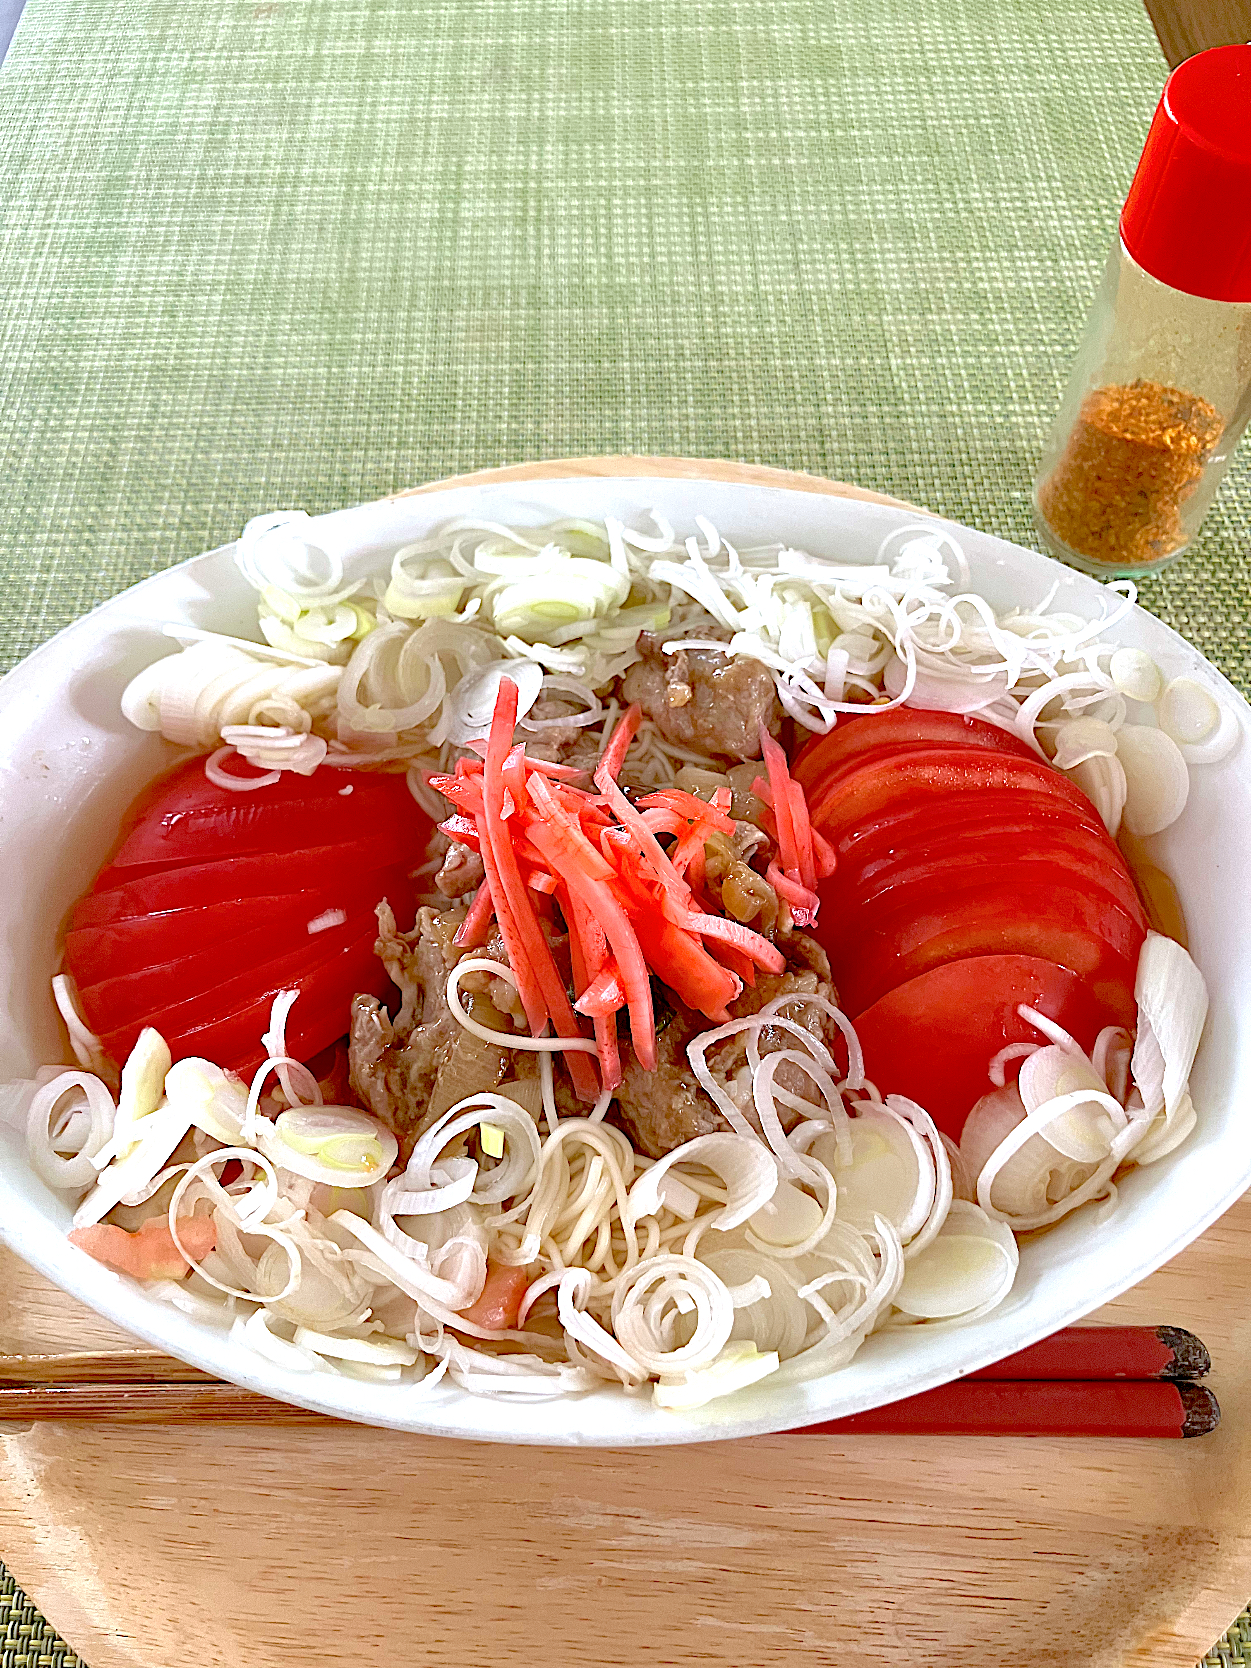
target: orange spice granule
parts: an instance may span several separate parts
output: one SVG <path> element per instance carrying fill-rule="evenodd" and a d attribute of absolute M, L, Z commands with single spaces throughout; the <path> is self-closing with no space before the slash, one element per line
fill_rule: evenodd
<path fill-rule="evenodd" d="M 1038 492 L 1039 508 L 1055 535 L 1073 551 L 1110 566 L 1145 566 L 1170 554 L 1186 540 L 1179 507 L 1196 485 L 1225 425 L 1216 408 L 1199 396 L 1141 378 L 1127 385 L 1109 384 L 1086 396 L 1062 453 Z"/>

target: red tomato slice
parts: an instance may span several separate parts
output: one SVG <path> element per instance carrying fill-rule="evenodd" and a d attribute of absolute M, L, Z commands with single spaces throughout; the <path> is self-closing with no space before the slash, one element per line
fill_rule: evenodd
<path fill-rule="evenodd" d="M 364 940 L 359 958 L 338 969 L 333 967 L 323 970 L 305 986 L 288 1019 L 287 1042 L 293 1057 L 308 1062 L 344 1037 L 350 1028 L 352 1000 L 359 993 L 387 1001 L 396 995 L 395 988 L 380 958 L 374 952 L 374 940 Z M 259 1046 L 252 1069 L 261 1063 Z"/>
<path fill-rule="evenodd" d="M 883 941 L 906 954 L 928 941 L 932 935 L 987 924 L 1005 932 L 1038 921 L 1077 926 L 1135 965 L 1146 929 L 1096 889 L 1073 883 L 1071 875 L 1041 863 L 1027 869 L 1012 863 L 999 866 L 993 877 L 987 867 L 971 869 L 958 884 L 945 881 L 941 874 L 906 898 L 895 899 L 890 893 L 858 910 L 853 930 L 865 937 Z M 1049 957 L 1079 973 L 1084 969 L 1058 956 Z"/>
<path fill-rule="evenodd" d="M 261 898 L 299 891 L 329 891 L 363 873 L 418 865 L 423 849 L 406 838 L 380 837 L 289 853 L 274 852 L 161 871 L 80 899 L 71 916 L 71 930 L 102 925 L 160 912 L 202 907 L 248 897 Z"/>
<path fill-rule="evenodd" d="M 350 1028 L 352 997 L 360 993 L 384 999 L 395 991 L 380 959 L 373 952 L 373 940 L 365 939 L 360 944 L 299 982 L 301 994 L 290 1012 L 286 1030 L 287 1048 L 292 1057 L 307 1062 L 341 1040 Z M 249 1079 L 265 1058 L 259 1039 L 268 1025 L 272 995 L 247 1009 L 182 1037 L 171 1051 L 179 1058 L 192 1054 L 216 1060 L 222 1050 L 236 1061 L 230 1068 Z"/>
<path fill-rule="evenodd" d="M 928 842 L 971 833 L 985 826 L 1011 825 L 1048 830 L 1080 829 L 1113 845 L 1092 805 L 1087 811 L 1063 801 L 1049 791 L 1016 788 L 1004 790 L 964 789 L 937 803 L 927 800 L 915 805 L 904 804 L 843 831 L 832 840 L 839 867 L 852 870 L 880 858 L 923 848 Z"/>
<path fill-rule="evenodd" d="M 1133 1023 L 1134 972 L 1145 932 L 1107 897 L 1089 889 L 1021 870 L 991 886 L 980 881 L 955 891 L 936 882 L 927 895 L 857 910 L 841 923 L 821 913 L 815 933 L 827 950 L 845 1009 L 854 1016 L 903 982 L 941 964 L 974 956 L 1021 953 L 1055 962 L 1086 979 L 1101 1001 L 1124 1015 L 1122 1023 Z"/>
<path fill-rule="evenodd" d="M 284 988 L 308 967 L 324 962 L 367 931 L 358 914 L 353 920 L 304 942 L 283 942 L 258 961 L 229 963 L 224 977 L 198 991 L 186 992 L 178 985 L 167 986 L 165 1000 L 147 1008 L 139 1018 L 163 1033 L 178 1033 L 189 1027 L 229 1013 L 262 990 Z M 107 981 L 79 992 L 82 1010 L 91 1028 L 101 1037 L 118 1029 L 132 1014 L 118 1015 L 96 1000 L 96 993 L 113 988 L 117 981 Z"/>
<path fill-rule="evenodd" d="M 199 998 L 138 1021 L 133 1020 L 100 1035 L 102 1044 L 115 1061 L 123 1063 L 145 1023 L 154 1025 L 166 1039 L 175 1058 L 197 1055 L 241 1073 L 258 1065 L 263 1057 L 260 1038 L 267 1025 L 274 996 L 283 989 L 298 989 L 302 994 L 295 1006 L 317 1011 L 300 1015 L 300 1025 L 288 1024 L 288 1042 L 296 1058 L 309 1058 L 348 1031 L 351 999 L 358 989 L 382 996 L 391 984 L 374 950 L 376 929 L 315 958 L 290 956 L 221 986 Z"/>
<path fill-rule="evenodd" d="M 372 910 L 381 897 L 388 896 L 399 915 L 402 901 L 410 898 L 414 888 L 404 868 L 392 867 L 350 876 L 320 889 L 261 898 L 240 898 L 218 904 L 156 912 L 98 926 L 87 926 L 66 934 L 65 966 L 80 987 L 209 950 L 234 955 L 233 940 L 263 924 L 277 939 L 306 931 L 307 924 L 330 909 L 342 908 L 351 913 L 363 905 Z"/>
<path fill-rule="evenodd" d="M 790 768 L 809 798 L 824 787 L 825 779 L 851 761 L 883 748 L 903 750 L 926 744 L 987 749 L 1037 760 L 1037 752 L 1003 728 L 973 716 L 901 707 L 841 719 L 833 731 L 806 744 Z"/>
<path fill-rule="evenodd" d="M 1022 757 L 990 749 L 928 747 L 904 752 L 875 752 L 845 777 L 839 777 L 808 798 L 811 821 L 828 840 L 834 841 L 845 832 L 892 811 L 941 801 L 956 793 L 973 791 L 1020 790 L 1047 793 L 1087 816 L 1096 814 L 1086 795 L 1070 780 L 1040 759 Z"/>
<path fill-rule="evenodd" d="M 1088 1053 L 1103 1026 L 1123 1022 L 1121 1013 L 1108 1010 L 1074 973 L 1045 959 L 1024 955 L 995 955 L 952 961 L 898 986 L 857 1017 L 855 1027 L 864 1052 L 866 1074 L 882 1093 L 901 1093 L 926 1108 L 944 1132 L 957 1140 L 972 1105 L 992 1088 L 986 1068 L 995 1054 L 1010 1043 L 1044 1040 L 1017 1012 L 1020 1005 L 1033 1007 L 1065 1028 Z"/>
<path fill-rule="evenodd" d="M 403 776 L 353 771 L 321 770 L 306 778 L 285 771 L 278 782 L 261 789 L 240 792 L 220 788 L 205 778 L 202 759 L 192 760 L 146 792 L 127 820 L 133 824 L 109 865 L 113 871 L 134 867 L 162 868 L 214 861 L 228 853 L 237 856 L 260 852 L 291 851 L 356 839 L 364 827 L 374 834 L 408 834 L 415 850 L 422 849 L 430 823 L 413 800 Z"/>
<path fill-rule="evenodd" d="M 1020 880 L 1056 878 L 1056 871 L 1063 871 L 1069 885 L 1086 886 L 1107 896 L 1145 932 L 1147 919 L 1131 875 L 1114 844 L 1079 829 L 1061 829 L 1056 826 L 1019 824 L 975 829 L 864 865 L 858 872 L 837 872 L 822 892 L 842 915 L 887 902 L 902 904 L 937 888 L 947 891 Z"/>
<path fill-rule="evenodd" d="M 241 898 L 213 905 L 136 916 L 99 926 L 90 925 L 67 932 L 65 940 L 66 969 L 81 987 L 177 958 L 181 953 L 218 946 L 256 928 L 258 911 L 263 909 L 266 923 L 276 934 L 313 918 L 334 905 L 326 892 L 296 892 L 263 899 Z M 383 870 L 382 875 L 403 873 L 397 870 Z"/>
<path fill-rule="evenodd" d="M 356 901 L 343 923 L 309 934 L 308 922 L 324 911 L 315 911 L 279 930 L 264 911 L 253 912 L 253 928 L 223 945 L 210 946 L 165 962 L 144 966 L 136 962 L 127 973 L 85 985 L 78 983 L 78 994 L 83 1010 L 106 1014 L 111 1028 L 169 1007 L 176 1001 L 189 1001 L 207 993 L 248 967 L 263 967 L 280 956 L 302 950 L 306 956 L 315 956 L 322 940 L 347 941 L 377 928 L 375 906 L 384 894 L 404 928 L 412 923 L 412 885 L 401 878 L 399 888 Z"/>

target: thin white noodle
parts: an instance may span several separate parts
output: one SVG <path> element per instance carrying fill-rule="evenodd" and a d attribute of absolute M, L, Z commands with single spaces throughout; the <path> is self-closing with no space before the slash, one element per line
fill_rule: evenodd
<path fill-rule="evenodd" d="M 477 1037 L 501 1047 L 541 1053 L 568 1052 L 598 1053 L 597 1045 L 592 1039 L 529 1036 L 503 1032 L 483 1025 L 473 1019 L 461 1006 L 459 985 L 467 973 L 484 971 L 506 980 L 516 988 L 511 969 L 506 965 L 484 957 L 465 957 L 449 973 L 445 986 L 446 998 L 452 1014 L 464 1028 Z"/>

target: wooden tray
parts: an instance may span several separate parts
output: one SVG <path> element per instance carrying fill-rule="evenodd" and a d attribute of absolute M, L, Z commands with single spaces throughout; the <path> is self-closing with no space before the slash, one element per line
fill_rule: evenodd
<path fill-rule="evenodd" d="M 1251 1534 L 1248 1530 L 1251 1326 L 1244 1297 L 1251 1218 L 1249 1195 L 1198 1242 L 1136 1290 L 1100 1312 L 1099 1319 L 1187 1325 L 1211 1346 L 1225 1421 L 1215 1437 L 1187 1442 L 790 1437 L 626 1454 L 525 1449 L 447 1442 L 362 1428 L 0 1426 L 0 1551 L 19 1583 L 92 1668 L 383 1668 L 633 1668 L 644 1661 L 679 1668 L 713 1664 L 963 1668 L 1022 1660 L 1042 1668 L 1192 1668 L 1251 1594 Z M 116 1346 L 121 1336 L 6 1253 L 0 1255 L 0 1350 L 29 1351 Z M 878 499 L 878 495 L 783 471 L 685 460 L 610 458 L 487 472 L 470 480 L 521 480 L 555 473 L 705 475 Z"/>

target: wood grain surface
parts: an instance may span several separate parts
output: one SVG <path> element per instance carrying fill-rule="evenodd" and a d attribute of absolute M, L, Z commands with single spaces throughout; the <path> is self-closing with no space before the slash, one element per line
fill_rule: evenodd
<path fill-rule="evenodd" d="M 1251 0 L 1145 0 L 1145 7 L 1170 68 L 1199 52 L 1218 46 L 1251 40 Z"/>
<path fill-rule="evenodd" d="M 1025 1661 L 1037 1668 L 1193 1668 L 1251 1593 L 1251 1538 L 1245 1505 L 1251 1450 L 1251 1323 L 1246 1296 L 1251 1194 L 1181 1256 L 1095 1318 L 1190 1327 L 1210 1346 L 1224 1421 L 1215 1436 L 1188 1442 L 882 1437 L 786 1438 L 625 1453 L 542 1450 L 449 1442 L 352 1426 L 0 1425 L 0 1551 L 19 1583 L 92 1668 L 601 1668 L 811 1665 L 815 1668 L 962 1668 Z M 13 1353 L 114 1348 L 130 1341 L 6 1253 L 0 1254 L 0 1350 Z M 831 483 L 735 466 L 663 460 L 664 470 L 847 492 Z M 617 459 L 527 466 L 525 475 L 660 472 L 651 460 Z"/>
<path fill-rule="evenodd" d="M 723 460 L 627 454 L 567 458 L 503 466 L 423 484 L 391 495 L 397 499 L 469 486 L 520 483 L 532 480 L 566 478 L 614 478 L 642 476 L 675 479 L 713 480 L 805 491 L 915 509 L 920 508 L 903 500 L 843 482 L 769 466 Z"/>
<path fill-rule="evenodd" d="M 20 1584 L 92 1668 L 393 1668 L 635 1668 L 635 1664 L 951 1668 L 1029 1661 L 1031 1668 L 1192 1668 L 1251 1593 L 1251 1540 L 1246 1521 L 1251 1389 L 1242 1371 L 1251 1343 L 1244 1293 L 1251 1197 L 1177 1259 L 1098 1318 L 1187 1325 L 1209 1343 L 1224 1420 L 1216 1436 L 1184 1443 L 1037 1439 L 787 1437 L 623 1454 L 458 1444 L 356 1427 L 40 1425 L 0 1427 L 0 1550 Z M 116 1346 L 121 1336 L 5 1253 L 0 1260 L 0 1341 L 10 1350 Z"/>

